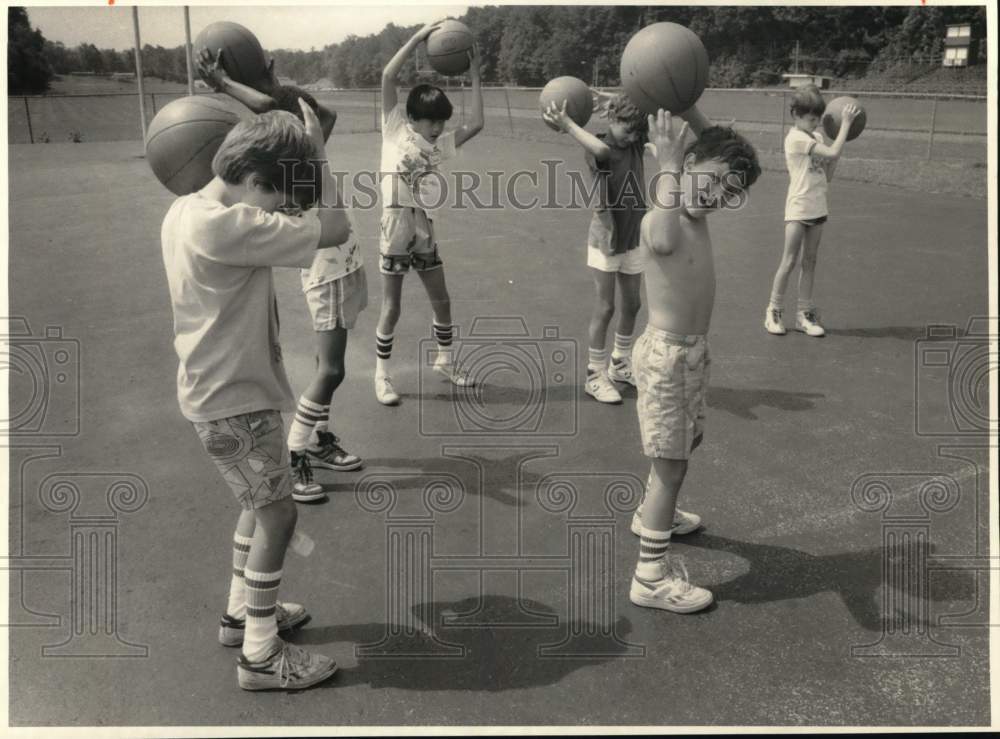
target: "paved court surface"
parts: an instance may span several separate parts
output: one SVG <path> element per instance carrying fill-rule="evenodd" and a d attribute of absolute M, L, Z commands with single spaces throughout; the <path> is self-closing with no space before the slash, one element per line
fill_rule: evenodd
<path fill-rule="evenodd" d="M 347 379 L 334 400 L 334 430 L 367 461 L 356 474 L 320 473 L 329 501 L 300 508 L 299 527 L 317 542 L 311 557 L 288 556 L 283 597 L 305 602 L 314 616 L 293 641 L 334 655 L 342 670 L 328 685 L 302 694 L 247 694 L 235 686 L 235 654 L 214 641 L 229 574 L 229 539 L 238 509 L 176 406 L 170 310 L 159 250 L 159 224 L 172 198 L 151 177 L 136 143 L 10 147 L 11 314 L 26 318 L 35 337 L 60 326 L 41 348 L 69 347 L 70 385 L 51 392 L 39 434 L 17 437 L 11 450 L 11 612 L 10 717 L 13 725 L 198 725 L 657 724 L 980 725 L 989 723 L 985 579 L 987 467 L 982 437 L 971 434 L 984 398 L 948 389 L 947 366 L 977 341 L 962 330 L 987 308 L 986 203 L 835 181 L 815 292 L 831 334 L 824 339 L 766 336 L 760 322 L 780 248 L 785 175 L 766 171 L 743 211 L 712 217 L 719 290 L 711 335 L 714 361 L 706 442 L 692 462 L 681 501 L 706 519 L 706 529 L 676 542 L 696 582 L 714 589 L 717 604 L 703 614 L 680 616 L 634 608 L 626 599 L 637 543 L 628 531 L 629 509 L 645 478 L 632 391 L 620 408 L 597 405 L 581 389 L 591 291 L 583 253 L 588 214 L 573 209 L 451 211 L 437 223 L 463 349 L 489 378 L 481 392 L 458 395 L 420 370 L 421 349 L 430 337 L 430 312 L 416 278 L 408 280 L 395 349 L 402 406 L 384 409 L 373 398 L 377 210 L 358 212 L 373 300 L 350 341 Z M 277 272 L 284 354 L 294 388 L 304 388 L 313 366 L 308 314 L 293 270 Z M 540 170 L 542 158 L 576 156 L 570 148 L 484 136 L 470 144 L 461 164 L 471 170 Z M 330 157 L 347 171 L 377 167 L 377 135 L 334 136 Z M 114 619 L 91 607 L 85 588 L 114 570 Z M 73 558 L 72 541 L 99 547 L 104 564 Z M 925 341 L 929 323 L 958 326 L 956 337 Z M 13 378 L 12 397 L 29 390 L 30 374 Z M 132 484 L 113 495 L 119 513 L 107 507 L 115 479 Z M 79 401 L 71 385 L 78 361 Z M 70 656 L 91 649 L 103 658 Z"/>

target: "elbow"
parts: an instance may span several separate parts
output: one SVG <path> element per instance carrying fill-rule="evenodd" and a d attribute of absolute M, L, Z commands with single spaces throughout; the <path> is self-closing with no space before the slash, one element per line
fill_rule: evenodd
<path fill-rule="evenodd" d="M 598 161 L 602 161 L 607 159 L 610 157 L 611 151 L 609 147 L 605 144 L 601 144 L 601 146 L 595 149 L 593 153 L 595 157 Z"/>

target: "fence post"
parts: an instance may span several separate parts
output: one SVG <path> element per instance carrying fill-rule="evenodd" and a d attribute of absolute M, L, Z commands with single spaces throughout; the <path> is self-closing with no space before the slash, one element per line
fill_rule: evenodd
<path fill-rule="evenodd" d="M 928 160 L 932 160 L 932 155 L 935 131 L 938 102 L 937 97 L 933 101 L 929 135 L 926 158 Z"/>
<path fill-rule="evenodd" d="M 509 125 L 511 134 L 514 135 L 514 129 L 511 111 L 508 88 L 504 86 L 505 99 L 506 103 Z"/>
<path fill-rule="evenodd" d="M 27 123 L 29 135 L 29 140 L 32 145 L 34 142 L 31 121 L 30 110 L 28 102 L 28 98 L 25 96 L 23 99 L 26 113 Z"/>
<path fill-rule="evenodd" d="M 379 130 L 378 91 L 377 89 L 373 89 L 373 131 L 376 132 Z"/>
<path fill-rule="evenodd" d="M 157 108 L 156 104 L 155 93 L 151 93 L 151 99 L 152 113 L 155 118 L 157 112 Z"/>
<path fill-rule="evenodd" d="M 786 122 L 786 93 L 782 90 L 781 97 L 781 127 L 779 133 L 779 152 L 783 152 L 783 147 Z"/>
<path fill-rule="evenodd" d="M 465 91 L 464 80 L 460 81 L 461 109 L 461 119 L 464 125 L 466 117 L 466 110 Z"/>

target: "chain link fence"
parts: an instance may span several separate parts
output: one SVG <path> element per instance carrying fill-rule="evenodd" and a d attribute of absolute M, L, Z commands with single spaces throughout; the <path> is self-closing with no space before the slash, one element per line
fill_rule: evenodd
<path fill-rule="evenodd" d="M 868 125 L 863 135 L 848 145 L 844 158 L 891 160 L 987 161 L 987 99 L 981 96 L 857 91 L 824 91 L 828 100 L 845 93 L 857 97 L 867 112 Z M 131 141 L 141 139 L 138 97 L 136 93 L 8 97 L 8 136 L 11 144 L 75 141 Z M 697 105 L 713 121 L 732 123 L 762 151 L 780 152 L 790 121 L 791 89 L 707 89 Z M 486 125 L 485 134 L 566 143 L 565 138 L 550 130 L 541 119 L 538 107 L 539 88 L 491 87 L 483 90 Z M 312 91 L 317 100 L 338 112 L 337 133 L 371 133 L 380 129 L 380 90 L 374 89 Z M 472 98 L 468 86 L 447 89 L 455 109 L 453 121 L 462 121 L 468 116 Z M 158 92 L 144 95 L 147 119 L 172 100 L 184 96 L 184 92 Z M 605 124 L 595 117 L 587 127 L 599 131 Z"/>

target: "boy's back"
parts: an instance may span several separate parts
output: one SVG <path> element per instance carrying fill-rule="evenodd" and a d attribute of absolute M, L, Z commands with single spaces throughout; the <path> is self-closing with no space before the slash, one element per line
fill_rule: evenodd
<path fill-rule="evenodd" d="M 281 360 L 271 266 L 308 267 L 312 262 L 320 237 L 320 223 L 314 212 L 295 218 L 239 203 L 229 206 L 196 193 L 177 199 L 166 214 L 161 230 L 162 250 L 174 314 L 175 346 L 179 359 L 178 397 L 183 415 L 191 421 L 215 420 L 265 408 L 280 410 L 295 406 Z"/>

